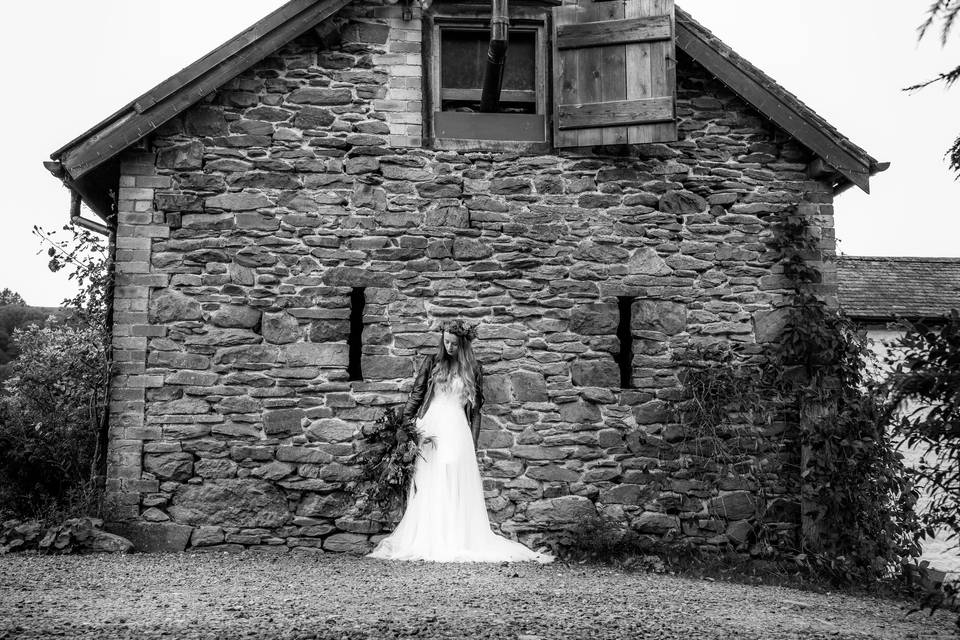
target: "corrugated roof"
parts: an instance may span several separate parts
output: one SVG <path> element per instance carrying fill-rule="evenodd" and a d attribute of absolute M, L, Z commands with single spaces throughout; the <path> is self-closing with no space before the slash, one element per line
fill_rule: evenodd
<path fill-rule="evenodd" d="M 960 258 L 839 256 L 837 260 L 838 267 L 839 299 L 841 307 L 850 317 L 858 319 L 891 320 L 898 316 L 910 319 L 928 319 L 946 317 L 952 307 L 960 309 Z"/>

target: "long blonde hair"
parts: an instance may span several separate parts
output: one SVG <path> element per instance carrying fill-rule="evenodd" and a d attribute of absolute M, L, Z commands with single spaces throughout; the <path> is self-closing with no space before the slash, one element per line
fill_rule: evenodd
<path fill-rule="evenodd" d="M 439 347 L 438 356 L 431 371 L 431 377 L 436 385 L 447 382 L 456 375 L 460 376 L 464 383 L 464 391 L 468 405 L 473 405 L 475 401 L 475 380 L 474 371 L 476 360 L 472 347 L 471 341 L 467 336 L 456 335 L 458 342 L 457 354 L 452 356 L 446 349 L 443 338 L 446 328 L 442 328 L 439 335 Z"/>

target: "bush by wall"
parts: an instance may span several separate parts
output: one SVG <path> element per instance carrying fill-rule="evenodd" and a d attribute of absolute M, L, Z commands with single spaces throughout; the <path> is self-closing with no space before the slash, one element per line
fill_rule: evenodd
<path fill-rule="evenodd" d="M 103 482 L 100 473 L 105 454 L 104 416 L 108 391 L 110 359 L 106 319 L 108 315 L 108 283 L 107 253 L 103 241 L 86 230 L 65 228 L 71 235 L 62 240 L 36 227 L 34 232 L 49 246 L 50 268 L 54 271 L 69 269 L 68 277 L 79 285 L 76 293 L 63 312 L 54 314 L 41 324 L 18 322 L 10 333 L 8 344 L 17 357 L 9 363 L 10 375 L 0 391 L 0 518 L 29 517 L 52 523 L 72 516 L 100 516 Z M 27 307 L 17 305 L 3 318 L 24 319 Z"/>
<path fill-rule="evenodd" d="M 8 380 L 0 401 L 0 483 L 4 487 L 0 496 L 0 510 L 10 515 L 41 515 L 63 508 L 95 508 L 91 483 L 98 456 L 102 455 L 103 443 L 98 441 L 99 416 L 102 411 L 107 376 L 103 344 L 98 332 L 92 329 L 48 323 L 41 327 L 32 326 L 15 334 L 14 340 L 21 352 L 13 367 L 13 377 Z"/>

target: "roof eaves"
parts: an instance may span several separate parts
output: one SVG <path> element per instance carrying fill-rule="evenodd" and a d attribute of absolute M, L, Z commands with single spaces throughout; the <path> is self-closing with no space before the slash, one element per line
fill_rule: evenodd
<path fill-rule="evenodd" d="M 51 159 L 60 160 L 67 173 L 76 180 L 156 129 L 184 110 L 312 27 L 333 15 L 351 0 L 291 0 L 247 29 L 155 87 L 51 154 Z"/>
<path fill-rule="evenodd" d="M 677 7 L 677 46 L 697 61 L 760 112 L 807 147 L 850 182 L 869 193 L 869 177 L 888 168 L 889 163 L 881 163 L 847 138 L 793 94 L 785 89 L 769 76 L 741 56 L 683 10 Z"/>
<path fill-rule="evenodd" d="M 51 159 L 60 160 L 69 175 L 77 179 L 114 156 L 306 30 L 339 11 L 349 0 L 291 0 L 246 30 L 155 87 L 51 154 Z M 677 45 L 763 114 L 808 147 L 850 182 L 869 192 L 869 177 L 886 168 L 889 163 L 880 163 L 840 133 L 815 112 L 757 68 L 741 57 L 683 10 L 677 7 Z"/>

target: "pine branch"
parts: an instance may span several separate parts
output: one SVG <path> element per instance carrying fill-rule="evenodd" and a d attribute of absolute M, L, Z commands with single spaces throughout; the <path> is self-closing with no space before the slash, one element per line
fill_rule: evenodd
<path fill-rule="evenodd" d="M 960 11 L 960 1 L 954 0 L 948 3 L 948 7 L 944 11 L 945 15 L 941 35 L 941 45 L 946 46 L 949 34 L 951 32 Z"/>
<path fill-rule="evenodd" d="M 940 21 L 940 38 L 941 46 L 946 46 L 950 35 L 960 18 L 960 0 L 934 0 L 927 10 L 927 16 L 923 23 L 918 27 L 918 41 L 922 39 L 936 22 Z M 960 64 L 951 70 L 940 74 L 936 77 L 921 83 L 906 87 L 903 91 L 916 91 L 942 81 L 949 90 L 960 78 Z M 950 169 L 957 172 L 957 179 L 960 179 L 960 137 L 958 137 L 945 154 L 948 160 Z"/>
<path fill-rule="evenodd" d="M 940 12 L 949 1 L 950 0 L 937 0 L 927 9 L 927 16 L 923 23 L 918 28 L 918 40 L 922 40 L 931 26 L 932 26 Z"/>
<path fill-rule="evenodd" d="M 960 136 L 958 136 L 949 150 L 947 154 L 948 155 L 951 169 L 957 172 L 957 180 L 960 180 Z"/>
<path fill-rule="evenodd" d="M 960 0 L 935 0 L 931 6 L 927 9 L 927 17 L 924 21 L 918 28 L 918 40 L 922 40 L 933 24 L 939 20 L 942 21 L 940 37 L 942 47 L 946 45 L 950 34 L 960 13 Z"/>

